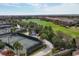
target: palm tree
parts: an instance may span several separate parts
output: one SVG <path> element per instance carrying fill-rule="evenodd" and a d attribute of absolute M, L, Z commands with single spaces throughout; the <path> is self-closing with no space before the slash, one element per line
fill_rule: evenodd
<path fill-rule="evenodd" d="M 21 51 L 18 51 L 23 49 L 23 48 L 22 44 L 17 41 L 13 44 L 13 46 L 19 56 L 20 55 L 19 52 Z"/>

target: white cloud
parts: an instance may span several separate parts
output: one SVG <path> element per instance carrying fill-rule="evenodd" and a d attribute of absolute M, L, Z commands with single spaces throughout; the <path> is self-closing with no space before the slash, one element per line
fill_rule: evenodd
<path fill-rule="evenodd" d="M 53 5 L 49 6 L 47 5 L 49 4 L 44 4 L 34 3 L 36 4 L 32 3 L 34 4 L 30 3 L 30 5 L 28 2 L 28 6 L 29 5 L 35 8 L 33 9 L 36 11 L 32 12 L 27 12 L 29 13 L 22 12 L 10 13 L 10 14 L 24 14 L 28 15 L 32 14 L 30 15 L 43 14 L 79 14 L 79 4 L 69 3 L 64 3 L 60 5 L 54 6 Z M 13 6 L 20 7 L 22 5 L 17 4 L 19 5 L 15 4 L 6 4 L 9 6 Z M 5 14 L 9 14 L 9 13 L 5 13 Z M 24 5 L 23 4 L 23 6 L 24 6 Z M 2 12 L 2 14 L 3 14 L 3 13 Z"/>
<path fill-rule="evenodd" d="M 20 7 L 18 4 L 14 3 L 4 3 L 0 5 L 6 6 L 13 7 Z"/>
<path fill-rule="evenodd" d="M 42 4 L 36 3 L 31 3 L 29 4 L 28 2 L 29 5 L 38 7 Z"/>
<path fill-rule="evenodd" d="M 32 13 L 37 14 L 79 14 L 79 4 L 78 3 L 74 4 L 76 3 L 64 3 L 60 5 L 54 6 L 52 4 L 51 8 L 50 6 L 47 5 L 49 4 L 42 4 L 34 3 L 36 4 L 32 3 L 34 4 L 29 4 L 34 7 L 35 7 L 36 11 Z"/>
<path fill-rule="evenodd" d="M 40 13 L 49 14 L 79 14 L 79 4 L 62 4 L 62 5 L 49 8 L 46 8 L 42 9 Z"/>
<path fill-rule="evenodd" d="M 29 3 L 31 4 L 27 4 L 29 5 L 36 8 L 46 8 L 51 7 L 46 3 Z"/>

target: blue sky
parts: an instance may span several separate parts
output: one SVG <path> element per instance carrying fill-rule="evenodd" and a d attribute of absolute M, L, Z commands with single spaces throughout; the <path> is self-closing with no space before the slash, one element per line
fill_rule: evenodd
<path fill-rule="evenodd" d="M 73 3 L 68 3 L 70 4 L 66 3 L 0 3 L 0 15 L 48 15 L 61 14 L 79 14 L 79 4 L 75 3 L 77 4 Z"/>

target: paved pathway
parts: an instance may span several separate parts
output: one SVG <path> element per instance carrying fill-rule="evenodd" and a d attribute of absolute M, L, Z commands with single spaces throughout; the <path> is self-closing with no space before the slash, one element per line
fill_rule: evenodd
<path fill-rule="evenodd" d="M 43 49 L 40 51 L 32 55 L 33 56 L 43 56 L 49 53 L 49 51 L 50 53 L 53 48 L 52 42 L 51 44 L 49 41 L 45 40 L 43 40 L 44 44 L 48 45 L 47 46 L 47 48 Z"/>

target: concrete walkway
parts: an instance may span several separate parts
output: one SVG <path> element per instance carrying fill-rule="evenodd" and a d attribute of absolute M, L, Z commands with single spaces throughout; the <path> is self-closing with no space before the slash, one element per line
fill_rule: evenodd
<path fill-rule="evenodd" d="M 33 56 L 42 56 L 46 55 L 50 53 L 54 47 L 53 47 L 52 43 L 48 42 L 50 41 L 44 40 L 43 39 L 44 45 L 45 43 L 47 47 L 44 49 L 43 49 L 40 51 L 32 55 Z"/>

